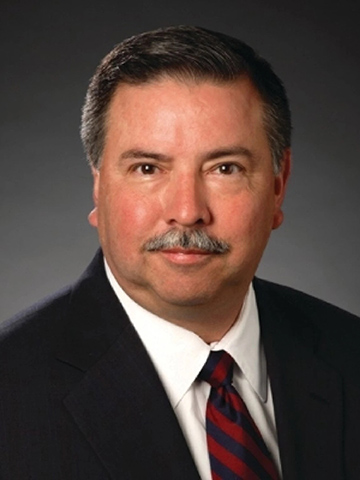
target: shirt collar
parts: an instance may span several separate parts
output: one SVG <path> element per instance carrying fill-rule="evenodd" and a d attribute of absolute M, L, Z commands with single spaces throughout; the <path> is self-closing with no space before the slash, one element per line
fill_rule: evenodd
<path fill-rule="evenodd" d="M 218 343 L 210 345 L 217 350 L 225 350 L 233 357 L 240 373 L 244 375 L 251 386 L 264 403 L 267 399 L 267 372 L 265 356 L 261 341 L 259 318 L 255 294 L 252 284 L 250 285 L 240 313 L 236 321 L 232 327 Z M 233 373 L 236 375 L 236 368 Z"/>
<path fill-rule="evenodd" d="M 211 350 L 226 350 L 234 359 L 241 372 L 261 399 L 266 402 L 267 382 L 267 377 L 265 357 L 260 342 L 260 330 L 255 295 L 252 285 L 250 285 L 241 311 L 236 322 L 220 341 L 209 345 L 193 332 L 171 323 L 157 316 L 146 310 L 131 299 L 120 286 L 113 275 L 105 259 L 104 258 L 106 275 L 112 287 L 143 343 L 157 371 L 167 393 L 171 404 L 175 408 L 197 377 Z"/>

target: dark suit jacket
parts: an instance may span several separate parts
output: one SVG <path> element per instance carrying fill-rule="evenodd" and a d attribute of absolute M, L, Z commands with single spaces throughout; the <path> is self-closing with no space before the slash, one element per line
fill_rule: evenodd
<path fill-rule="evenodd" d="M 102 256 L 100 251 L 86 272 L 75 285 L 2 325 L 0 339 L 0 480 L 144 480 L 200 480 L 181 431 L 157 374 L 141 342 L 107 281 L 103 267 Z M 358 318 L 301 293 L 256 279 L 254 283 L 260 315 L 262 334 L 272 386 L 284 479 L 319 480 L 360 480 L 360 323 Z"/>

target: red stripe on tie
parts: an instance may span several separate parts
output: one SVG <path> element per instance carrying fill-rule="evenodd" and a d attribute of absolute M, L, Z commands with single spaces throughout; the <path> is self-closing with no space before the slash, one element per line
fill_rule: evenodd
<path fill-rule="evenodd" d="M 218 363 L 213 371 L 211 378 L 215 381 L 220 385 L 223 383 L 226 378 L 228 374 L 229 369 L 231 366 L 231 358 L 225 358 L 223 357 Z"/>

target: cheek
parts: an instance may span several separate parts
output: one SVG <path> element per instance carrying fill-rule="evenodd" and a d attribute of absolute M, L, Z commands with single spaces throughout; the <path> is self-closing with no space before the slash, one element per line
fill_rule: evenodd
<path fill-rule="evenodd" d="M 124 239 L 124 243 L 131 238 L 146 238 L 149 234 L 149 229 L 153 228 L 156 223 L 157 217 L 159 213 L 159 209 L 155 202 L 151 201 L 148 196 L 141 196 L 125 191 L 120 195 L 113 196 L 107 198 L 107 216 L 106 220 L 108 229 L 111 229 L 116 235 L 120 242 Z"/>
<path fill-rule="evenodd" d="M 225 209 L 223 209 L 222 222 L 222 235 L 235 243 L 247 241 L 251 244 L 259 239 L 262 243 L 264 238 L 267 238 L 272 228 L 273 220 L 272 206 L 270 201 L 263 202 L 248 196 L 244 196 L 240 201 L 234 202 Z"/>

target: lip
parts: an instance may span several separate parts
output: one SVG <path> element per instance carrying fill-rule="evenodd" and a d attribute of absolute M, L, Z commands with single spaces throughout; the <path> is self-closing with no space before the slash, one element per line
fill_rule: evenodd
<path fill-rule="evenodd" d="M 201 250 L 191 249 L 171 248 L 173 249 L 161 250 L 159 253 L 169 261 L 172 263 L 182 265 L 188 265 L 197 264 L 203 262 L 211 256 L 211 253 Z"/>

